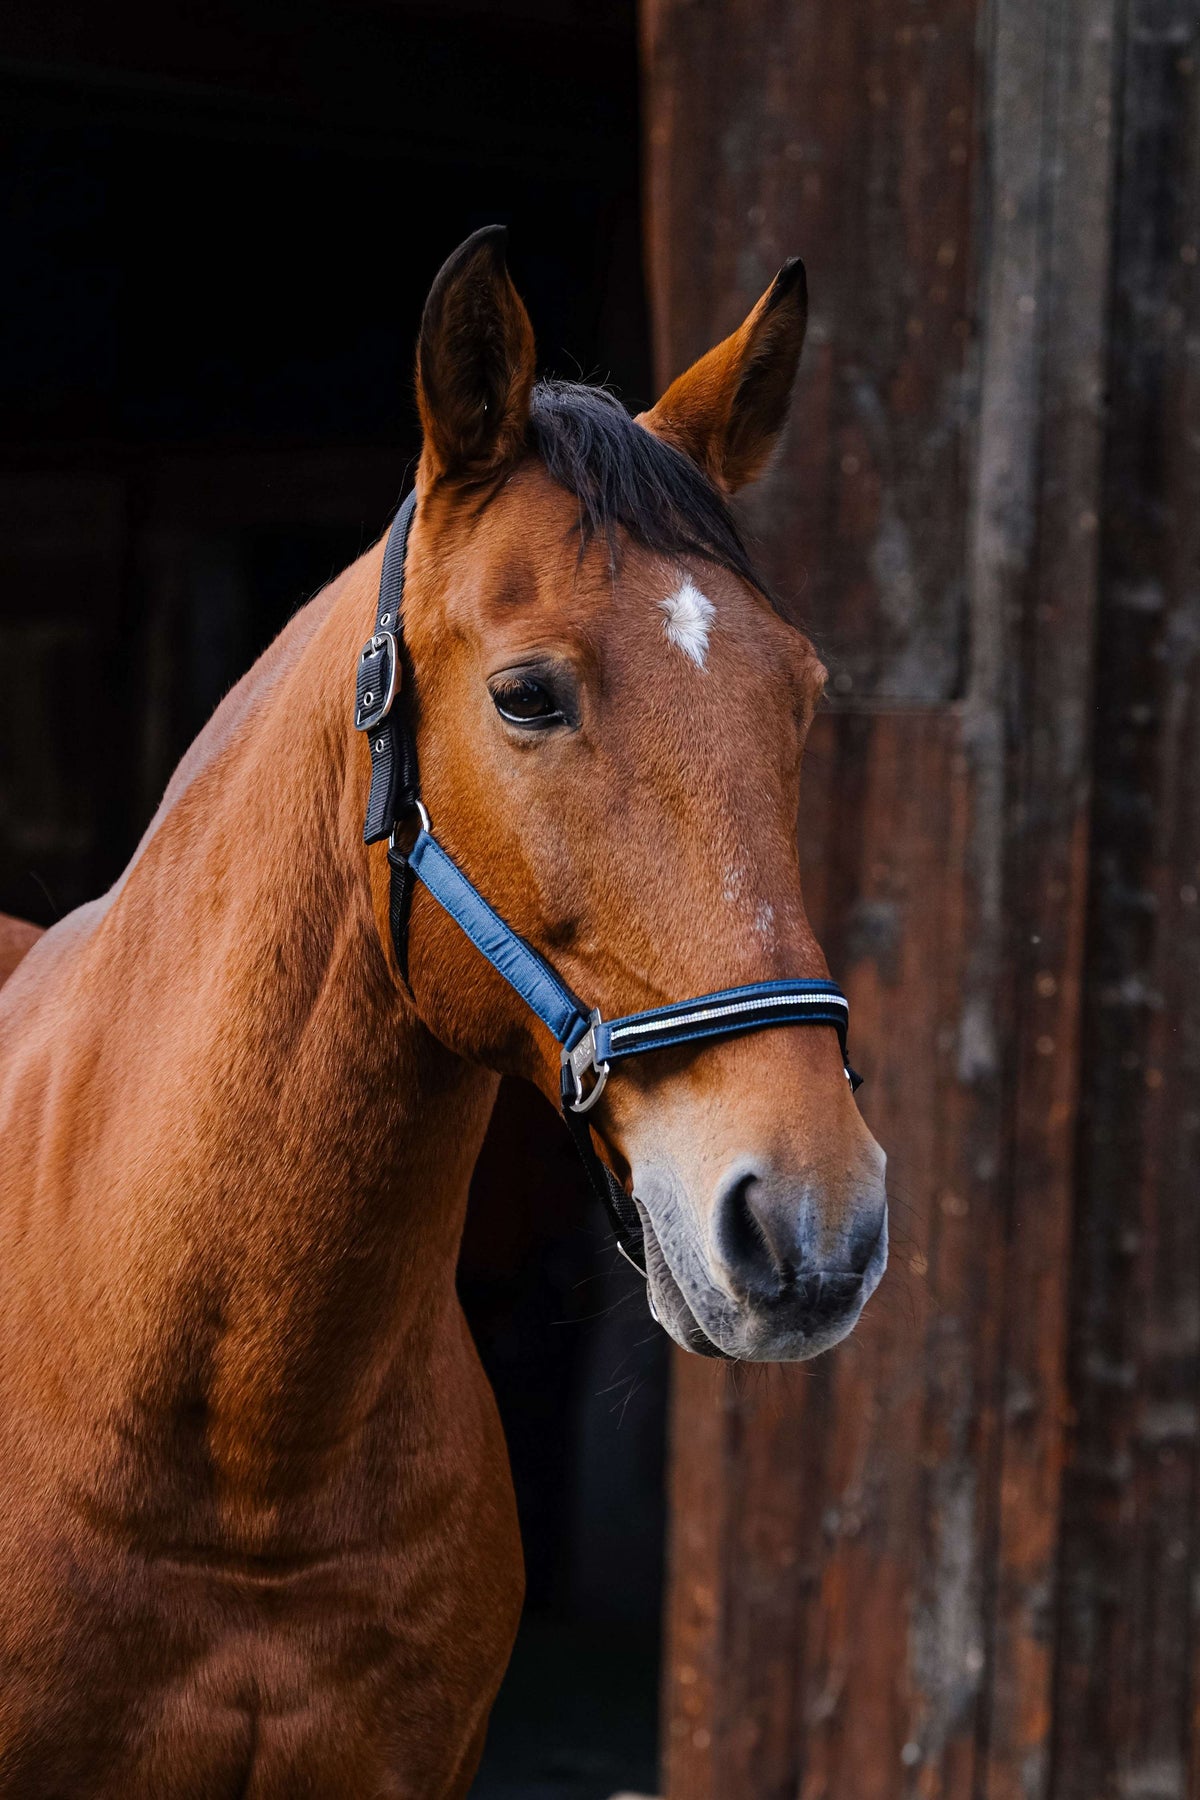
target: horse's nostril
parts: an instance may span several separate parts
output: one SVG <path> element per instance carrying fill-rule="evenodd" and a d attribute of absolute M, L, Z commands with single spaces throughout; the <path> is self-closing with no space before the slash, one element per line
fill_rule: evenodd
<path fill-rule="evenodd" d="M 831 1318 L 842 1314 L 857 1301 L 862 1289 L 862 1275 L 839 1272 L 823 1274 L 819 1279 L 820 1287 L 814 1311 L 820 1318 Z"/>
<path fill-rule="evenodd" d="M 717 1199 L 716 1236 L 721 1256 L 735 1284 L 744 1289 L 781 1286 L 786 1277 L 778 1263 L 764 1229 L 753 1207 L 752 1199 L 760 1184 L 754 1172 L 744 1172 L 727 1183 Z"/>
<path fill-rule="evenodd" d="M 861 1302 L 864 1275 L 878 1246 L 883 1214 L 864 1209 L 863 1215 L 831 1237 L 820 1230 L 820 1213 L 814 1197 L 745 1164 L 729 1173 L 716 1194 L 713 1218 L 713 1243 L 729 1292 L 739 1301 L 753 1305 L 794 1307 L 810 1324 L 826 1324 Z"/>

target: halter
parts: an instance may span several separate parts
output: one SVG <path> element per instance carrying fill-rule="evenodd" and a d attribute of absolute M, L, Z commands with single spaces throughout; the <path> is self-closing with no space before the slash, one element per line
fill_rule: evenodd
<path fill-rule="evenodd" d="M 433 836 L 429 816 L 421 800 L 415 740 L 408 706 L 396 706 L 405 658 L 401 614 L 407 541 L 417 503 L 413 492 L 395 515 L 385 550 L 374 632 L 359 655 L 354 726 L 368 735 L 372 773 L 364 830 L 367 845 L 387 838 L 390 873 L 390 926 L 399 967 L 407 980 L 407 925 L 414 879 L 418 879 L 561 1045 L 561 1107 L 594 1193 L 606 1209 L 622 1253 L 645 1278 L 644 1238 L 637 1204 L 597 1154 L 587 1115 L 600 1097 L 614 1065 L 629 1057 L 705 1039 L 727 1037 L 779 1025 L 827 1025 L 837 1031 L 847 1078 L 855 1089 L 861 1082 L 846 1060 L 848 1001 L 832 981 L 797 979 L 758 982 L 605 1021 L 596 1008 L 588 1009 L 543 958 L 503 920 Z M 396 844 L 396 824 L 415 815 L 421 829 L 407 854 Z"/>

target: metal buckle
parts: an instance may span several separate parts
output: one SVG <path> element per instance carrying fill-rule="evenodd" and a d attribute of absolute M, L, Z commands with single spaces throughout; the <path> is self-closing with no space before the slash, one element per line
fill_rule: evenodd
<path fill-rule="evenodd" d="M 561 1062 L 569 1071 L 576 1096 L 567 1103 L 575 1113 L 586 1113 L 597 1103 L 604 1089 L 610 1070 L 608 1062 L 597 1064 L 595 1054 L 595 1027 L 602 1021 L 599 1009 L 592 1009 L 588 1030 L 572 1050 L 562 1050 Z M 585 1090 L 583 1077 L 590 1070 L 596 1076 L 590 1090 Z"/>
<path fill-rule="evenodd" d="M 386 630 L 375 633 L 364 646 L 360 656 L 360 663 L 386 649 L 388 653 L 386 661 L 386 690 L 377 694 L 370 690 L 364 696 L 361 704 L 356 701 L 354 725 L 357 730 L 368 731 L 379 725 L 390 712 L 399 683 L 400 659 L 395 634 Z"/>

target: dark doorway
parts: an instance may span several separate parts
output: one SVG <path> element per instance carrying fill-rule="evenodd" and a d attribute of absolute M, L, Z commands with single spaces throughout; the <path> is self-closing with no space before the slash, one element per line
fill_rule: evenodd
<path fill-rule="evenodd" d="M 422 299 L 441 258 L 476 225 L 507 221 L 513 272 L 530 307 L 546 370 L 611 380 L 630 402 L 648 399 L 648 349 L 641 265 L 635 6 L 455 0 L 424 6 L 365 0 L 161 8 L 126 0 L 102 11 L 13 0 L 0 34 L 0 909 L 48 923 L 109 884 L 125 863 L 179 755 L 225 691 L 301 602 L 378 535 L 405 489 L 417 445 L 409 368 Z M 653 1783 L 661 1562 L 664 1353 L 634 1282 L 587 1206 L 556 1119 L 535 1097 L 505 1092 L 474 1192 L 461 1286 L 507 1424 L 526 1539 L 528 1615 L 477 1791 L 488 1800 L 590 1800 Z"/>

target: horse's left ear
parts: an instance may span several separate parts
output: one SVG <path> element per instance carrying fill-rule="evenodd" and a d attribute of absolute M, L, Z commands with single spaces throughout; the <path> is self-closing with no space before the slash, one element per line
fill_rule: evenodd
<path fill-rule="evenodd" d="M 528 315 L 506 269 L 506 228 L 492 225 L 473 234 L 448 259 L 433 282 L 423 313 L 417 355 L 417 398 L 424 437 L 422 472 L 426 478 L 479 479 L 492 475 L 516 457 L 524 443 L 535 370 L 535 343 Z"/>
<path fill-rule="evenodd" d="M 642 415 L 639 422 L 692 457 L 719 487 L 731 493 L 760 474 L 784 425 L 807 322 L 807 290 L 804 264 L 796 257 L 787 262 L 740 328 L 677 378 L 652 410 Z"/>

